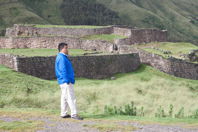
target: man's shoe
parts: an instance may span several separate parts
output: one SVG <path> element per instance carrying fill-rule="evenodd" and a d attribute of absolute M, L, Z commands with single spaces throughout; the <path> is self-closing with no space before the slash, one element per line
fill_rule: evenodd
<path fill-rule="evenodd" d="M 64 116 L 61 116 L 61 118 L 70 118 L 72 117 L 68 114 Z"/>
<path fill-rule="evenodd" d="M 82 118 L 76 114 L 77 115 L 72 115 L 71 118 L 74 119 L 79 120 L 83 120 L 83 118 Z"/>

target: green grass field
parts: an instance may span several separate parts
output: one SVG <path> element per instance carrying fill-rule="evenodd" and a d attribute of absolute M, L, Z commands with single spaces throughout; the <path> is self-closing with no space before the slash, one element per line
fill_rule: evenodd
<path fill-rule="evenodd" d="M 80 113 L 91 115 L 104 114 L 104 109 L 105 105 L 112 106 L 123 106 L 133 101 L 138 110 L 143 106 L 144 108 L 145 117 L 154 117 L 157 110 L 160 106 L 164 109 L 165 113 L 168 114 L 170 104 L 174 105 L 173 111 L 173 115 L 178 113 L 181 108 L 184 107 L 184 114 L 186 117 L 192 115 L 198 108 L 197 102 L 198 96 L 198 81 L 180 78 L 175 77 L 161 72 L 149 66 L 142 65 L 137 71 L 125 74 L 116 74 L 116 80 L 105 79 L 103 80 L 94 80 L 82 78 L 76 78 L 75 90 L 77 101 L 78 106 Z M 29 108 L 48 109 L 52 110 L 59 111 L 60 89 L 56 81 L 57 80 L 50 81 L 41 79 L 20 73 L 11 70 L 1 65 L 0 70 L 0 107 L 9 109 L 10 108 Z"/>
<path fill-rule="evenodd" d="M 17 55 L 27 56 L 31 57 L 32 56 L 54 56 L 58 54 L 58 50 L 56 49 L 0 49 L 0 55 L 1 53 L 3 54 L 5 53 Z M 81 49 L 69 49 L 69 55 L 73 56 L 77 56 L 82 55 L 85 53 L 91 53 L 94 51 L 85 51 Z"/>
<path fill-rule="evenodd" d="M 168 56 L 172 56 L 176 58 L 182 59 L 186 59 L 184 58 L 179 55 L 186 54 L 187 54 L 193 50 L 198 50 L 198 46 L 194 45 L 190 43 L 182 42 L 172 43 L 174 42 L 155 42 L 157 43 L 151 42 L 153 43 L 146 44 L 136 45 L 135 47 L 142 49 L 146 51 L 160 55 L 166 58 L 168 58 Z M 169 51 L 172 53 L 168 54 L 164 54 L 163 51 Z M 157 48 L 161 50 L 159 50 L 155 49 Z"/>
<path fill-rule="evenodd" d="M 38 128 L 39 125 L 43 124 L 45 124 L 39 121 L 19 121 L 5 122 L 0 120 L 0 130 L 9 131 L 11 131 L 18 132 L 26 130 L 25 131 L 31 130 L 32 131 L 36 131 L 35 127 L 36 128 Z"/>
<path fill-rule="evenodd" d="M 61 28 L 85 28 L 90 29 L 97 28 L 101 28 L 110 27 L 108 26 L 99 26 L 85 25 L 36 25 L 32 27 L 43 28 L 54 28 L 52 27 Z"/>

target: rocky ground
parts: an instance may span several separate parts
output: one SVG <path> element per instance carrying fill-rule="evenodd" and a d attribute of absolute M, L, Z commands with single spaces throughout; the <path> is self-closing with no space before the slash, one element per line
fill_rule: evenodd
<path fill-rule="evenodd" d="M 84 119 L 83 121 L 79 121 L 71 119 L 66 119 L 47 117 L 29 117 L 24 120 L 39 121 L 45 122 L 44 123 L 44 125 L 36 130 L 34 131 L 39 132 L 101 132 L 99 131 L 106 132 L 198 132 L 198 126 L 193 128 L 189 128 L 181 126 L 157 124 L 153 124 L 149 123 L 147 124 L 143 124 L 138 122 L 130 121 L 119 121 L 109 120 L 89 119 Z M 19 121 L 23 119 L 16 117 L 10 117 L 7 115 L 0 115 L 0 120 L 6 122 Z"/>

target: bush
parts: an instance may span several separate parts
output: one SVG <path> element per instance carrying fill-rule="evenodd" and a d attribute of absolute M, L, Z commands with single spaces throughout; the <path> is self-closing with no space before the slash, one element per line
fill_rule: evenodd
<path fill-rule="evenodd" d="M 198 119 L 198 109 L 196 110 L 195 111 L 190 117 L 193 118 Z"/>
<path fill-rule="evenodd" d="M 135 107 L 133 100 L 130 104 L 127 104 L 122 107 L 121 105 L 120 107 L 114 106 L 107 106 L 107 104 L 104 108 L 104 112 L 105 114 L 116 115 L 122 115 L 137 116 L 144 116 L 144 107 L 141 107 L 138 112 L 136 105 Z"/>

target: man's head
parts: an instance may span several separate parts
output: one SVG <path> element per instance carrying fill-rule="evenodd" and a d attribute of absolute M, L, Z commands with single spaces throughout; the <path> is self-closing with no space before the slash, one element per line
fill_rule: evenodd
<path fill-rule="evenodd" d="M 68 44 L 66 43 L 59 43 L 58 48 L 59 53 L 60 52 L 68 55 Z"/>

